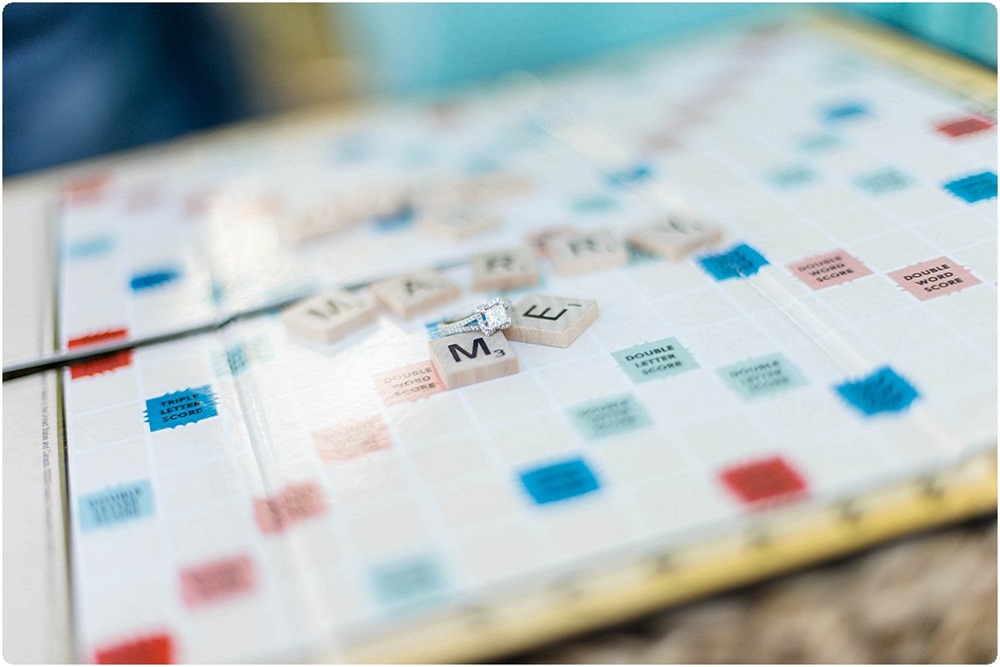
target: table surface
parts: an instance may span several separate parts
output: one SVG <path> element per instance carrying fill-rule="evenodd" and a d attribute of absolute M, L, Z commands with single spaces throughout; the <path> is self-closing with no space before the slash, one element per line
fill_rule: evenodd
<path fill-rule="evenodd" d="M 994 516 L 894 542 L 863 553 L 665 611 L 632 622 L 510 658 L 515 663 L 604 663 L 627 664 L 676 663 L 989 663 L 997 658 L 997 524 Z"/>

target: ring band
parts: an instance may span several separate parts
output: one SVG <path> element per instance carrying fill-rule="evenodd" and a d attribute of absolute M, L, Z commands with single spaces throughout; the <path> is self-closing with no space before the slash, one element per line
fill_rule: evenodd
<path fill-rule="evenodd" d="M 474 313 L 460 320 L 439 325 L 432 332 L 432 338 L 439 338 L 465 332 L 479 331 L 485 336 L 490 336 L 501 330 L 508 328 L 511 323 L 510 302 L 501 296 L 476 306 Z"/>

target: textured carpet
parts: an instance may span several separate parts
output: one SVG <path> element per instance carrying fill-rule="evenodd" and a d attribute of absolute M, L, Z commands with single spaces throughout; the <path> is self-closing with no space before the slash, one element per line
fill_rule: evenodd
<path fill-rule="evenodd" d="M 655 614 L 624 625 L 509 658 L 508 662 L 533 663 L 989 663 L 997 658 L 997 526 L 995 516 L 903 540 L 830 563 Z"/>

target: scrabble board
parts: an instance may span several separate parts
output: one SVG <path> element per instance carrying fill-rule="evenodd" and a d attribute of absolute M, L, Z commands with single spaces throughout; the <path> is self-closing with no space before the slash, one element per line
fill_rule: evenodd
<path fill-rule="evenodd" d="M 995 506 L 997 242 L 995 94 L 969 83 L 944 85 L 857 43 L 857 33 L 795 21 L 726 30 L 537 77 L 522 74 L 443 100 L 392 106 L 332 119 L 234 133 L 200 147 L 106 168 L 67 184 L 58 214 L 58 339 L 65 352 L 118 342 L 134 346 L 62 370 L 75 654 L 83 661 L 449 661 L 491 657 Z M 497 297 L 510 300 L 515 321 L 509 332 L 432 337 L 438 327 Z M 415 279 L 435 282 L 434 299 L 411 301 Z"/>

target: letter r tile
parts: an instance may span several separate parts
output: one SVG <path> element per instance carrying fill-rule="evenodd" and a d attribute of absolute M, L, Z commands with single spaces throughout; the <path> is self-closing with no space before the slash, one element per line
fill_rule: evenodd
<path fill-rule="evenodd" d="M 451 389 L 517 373 L 519 369 L 519 362 L 510 344 L 502 332 L 498 332 L 489 337 L 477 332 L 467 332 L 428 341 L 432 364 L 447 388 Z"/>
<path fill-rule="evenodd" d="M 515 306 L 511 326 L 503 332 L 509 340 L 566 348 L 598 318 L 598 307 L 596 301 L 533 294 L 525 297 Z"/>
<path fill-rule="evenodd" d="M 473 289 L 477 291 L 504 290 L 530 286 L 539 283 L 540 275 L 537 260 L 531 248 L 519 247 L 506 250 L 481 253 L 473 256 L 471 260 Z"/>
<path fill-rule="evenodd" d="M 570 275 L 624 266 L 628 260 L 628 254 L 623 244 L 608 230 L 599 230 L 583 234 L 559 236 L 547 241 L 546 249 L 558 273 L 565 275 Z"/>

